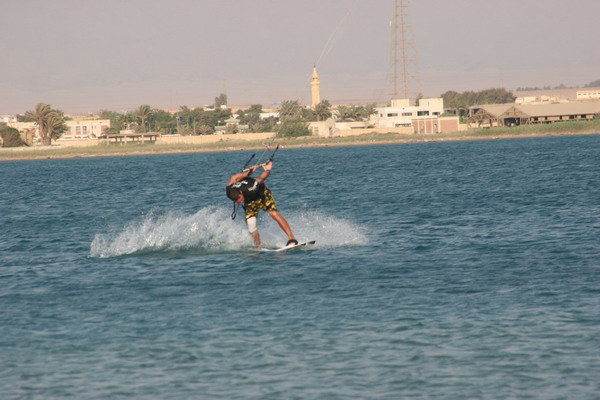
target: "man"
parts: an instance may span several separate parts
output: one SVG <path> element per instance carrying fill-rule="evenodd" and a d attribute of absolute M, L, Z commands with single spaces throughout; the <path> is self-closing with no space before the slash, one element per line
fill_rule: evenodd
<path fill-rule="evenodd" d="M 277 207 L 272 193 L 266 186 L 264 182 L 270 174 L 273 164 L 270 160 L 262 165 L 263 171 L 261 175 L 256 179 L 250 177 L 260 166 L 253 166 L 246 172 L 239 173 L 232 176 L 227 184 L 226 191 L 228 197 L 236 203 L 243 204 L 248 229 L 257 247 L 263 247 L 260 239 L 260 235 L 256 225 L 257 217 L 260 209 L 267 211 L 272 218 L 276 221 L 289 238 L 287 245 L 298 243 L 294 236 L 288 223 L 282 215 L 277 211 Z"/>

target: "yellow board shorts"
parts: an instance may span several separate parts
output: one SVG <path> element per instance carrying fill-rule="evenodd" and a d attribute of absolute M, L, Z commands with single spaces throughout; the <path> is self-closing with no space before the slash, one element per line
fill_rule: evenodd
<path fill-rule="evenodd" d="M 244 205 L 245 213 L 245 218 L 248 219 L 252 217 L 257 217 L 260 209 L 267 211 L 277 211 L 277 206 L 274 198 L 272 193 L 269 189 L 265 187 L 263 197 L 257 200 L 251 202 Z"/>

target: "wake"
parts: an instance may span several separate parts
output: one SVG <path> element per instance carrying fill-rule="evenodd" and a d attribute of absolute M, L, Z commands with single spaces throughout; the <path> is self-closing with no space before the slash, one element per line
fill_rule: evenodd
<path fill-rule="evenodd" d="M 230 211 L 222 207 L 208 206 L 191 215 L 175 211 L 171 211 L 161 215 L 152 214 L 132 222 L 114 232 L 96 234 L 91 244 L 90 257 L 106 258 L 137 254 L 192 251 L 196 253 L 217 253 L 236 252 L 253 248 L 253 242 L 247 230 L 242 213 L 235 221 L 230 219 Z M 366 244 L 366 237 L 362 228 L 350 222 L 316 212 L 284 213 L 298 240 L 317 240 L 317 247 L 334 247 Z M 285 245 L 287 239 L 276 223 L 265 213 L 260 212 L 259 225 L 262 242 L 268 246 L 277 247 Z"/>

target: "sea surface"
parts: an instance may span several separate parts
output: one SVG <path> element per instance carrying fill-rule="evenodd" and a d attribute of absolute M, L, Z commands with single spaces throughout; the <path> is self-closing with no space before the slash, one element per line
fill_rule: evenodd
<path fill-rule="evenodd" d="M 299 240 L 316 240 L 315 248 L 286 253 L 261 253 L 254 250 L 241 213 L 232 221 L 232 204 L 225 196 L 225 184 L 253 152 L 216 153 L 6 162 L 0 164 L 0 399 L 600 399 L 600 135 L 569 137 L 278 150 L 268 185 Z M 258 224 L 266 245 L 283 246 L 287 239 L 269 216 L 262 213 Z"/>

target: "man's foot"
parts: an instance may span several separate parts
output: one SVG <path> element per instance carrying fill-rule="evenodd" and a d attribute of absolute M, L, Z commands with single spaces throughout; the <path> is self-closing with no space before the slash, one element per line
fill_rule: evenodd
<path fill-rule="evenodd" d="M 298 241 L 294 239 L 289 239 L 286 245 L 286 246 L 293 245 L 298 245 Z"/>

